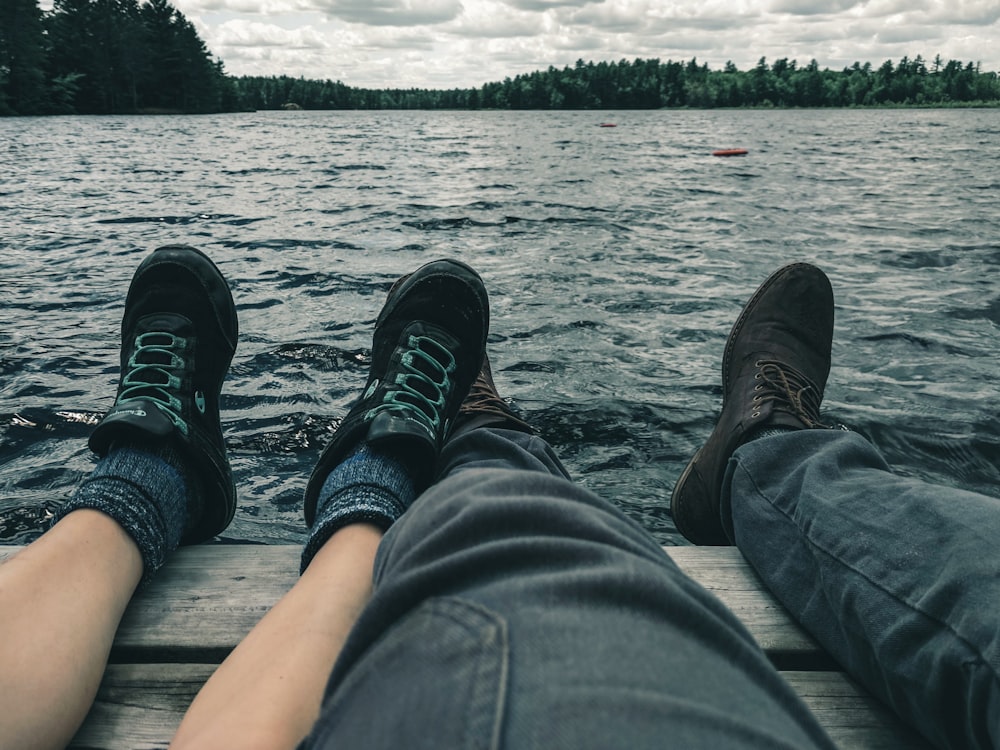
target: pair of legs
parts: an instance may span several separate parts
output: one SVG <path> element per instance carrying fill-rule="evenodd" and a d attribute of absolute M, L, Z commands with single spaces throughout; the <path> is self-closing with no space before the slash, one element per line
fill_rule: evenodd
<path fill-rule="evenodd" d="M 63 747 L 72 737 L 93 701 L 120 618 L 135 589 L 150 579 L 179 543 L 197 543 L 222 531 L 233 517 L 236 496 L 218 415 L 221 387 L 236 347 L 238 328 L 235 305 L 226 280 L 207 256 L 187 246 L 166 246 L 149 255 L 136 270 L 126 300 L 122 326 L 121 376 L 115 403 L 93 431 L 88 444 L 102 460 L 60 512 L 51 531 L 0 567 L 0 692 L 7 696 L 0 706 L 0 747 Z M 294 747 L 316 720 L 324 684 L 348 631 L 370 595 L 373 557 L 383 533 L 430 481 L 445 436 L 499 421 L 515 429 L 528 429 L 496 395 L 485 354 L 489 306 L 482 282 L 472 269 L 454 261 L 437 261 L 396 282 L 376 324 L 369 381 L 321 457 L 307 487 L 304 507 L 311 534 L 303 555 L 303 574 L 296 586 L 268 613 L 201 691 L 174 739 L 176 747 Z"/>
<path fill-rule="evenodd" d="M 50 531 L 0 566 L 0 738 L 2 748 L 58 748 L 66 745 L 88 712 L 103 674 L 118 623 L 134 591 L 152 577 L 178 543 L 195 543 L 221 532 L 233 517 L 235 496 L 219 418 L 219 394 L 237 342 L 236 309 L 227 283 L 209 259 L 191 247 L 167 246 L 147 257 L 137 270 L 129 290 L 122 325 L 121 377 L 115 403 L 91 435 L 90 446 L 102 459 L 63 509 Z M 308 730 L 317 715 L 322 688 L 340 646 L 370 592 L 372 560 L 383 530 L 359 521 L 331 531 L 296 587 L 273 609 L 204 689 L 182 732 L 182 745 L 292 747 Z"/>
<path fill-rule="evenodd" d="M 609 504 L 570 483 L 549 448 L 507 411 L 483 373 L 467 398 L 463 396 L 481 357 L 483 325 L 450 338 L 441 316 L 416 328 L 392 324 L 429 304 L 414 283 L 395 294 L 377 325 L 372 378 L 320 462 L 305 499 L 316 542 L 302 578 L 219 669 L 192 706 L 176 738 L 177 746 L 291 746 L 315 725 L 304 746 L 537 746 L 830 747 L 828 740 L 730 612 L 678 570 L 647 535 Z M 688 536 L 736 543 L 788 607 L 852 673 L 942 747 L 996 747 L 998 741 L 996 575 L 997 500 L 895 478 L 858 435 L 820 428 L 817 412 L 829 364 L 828 317 L 812 270 L 796 269 L 768 280 L 738 320 L 724 356 L 724 407 L 717 429 L 681 479 L 672 503 L 678 525 Z M 65 515 L 50 532 L 0 569 L 0 657 L 6 715 L 0 718 L 1 746 L 56 746 L 68 739 L 92 699 L 121 610 L 150 565 L 150 553 L 115 520 L 84 507 Z M 433 455 L 440 479 L 407 510 L 384 454 L 421 455 L 420 464 L 400 463 L 405 475 L 421 476 Z M 225 502 L 210 524 L 187 523 L 187 542 L 226 521 Z M 386 393 L 384 375 L 395 367 L 411 385 Z M 136 403 L 120 397 L 122 420 L 138 419 Z M 377 446 L 377 454 L 358 453 L 352 443 Z"/>
<path fill-rule="evenodd" d="M 137 545 L 112 518 L 98 511 L 82 509 L 67 515 L 53 528 L 0 567 L 0 695 L 0 748 L 61 748 L 67 744 L 87 714 L 103 674 L 118 623 L 144 571 Z M 203 688 L 178 734 L 178 746 L 291 748 L 307 733 L 318 715 L 320 698 L 332 664 L 357 615 L 370 595 L 372 561 L 383 532 L 375 527 L 357 523 L 338 531 L 315 557 L 312 564 L 293 589 L 264 617 Z"/>
<path fill-rule="evenodd" d="M 570 482 L 550 448 L 536 436 L 486 427 L 449 441 L 442 455 L 443 475 L 388 532 L 375 558 L 374 595 L 348 639 L 327 687 L 321 718 L 303 747 L 317 748 L 414 746 L 647 747 L 669 742 L 679 747 L 828 748 L 831 744 L 730 611 L 677 569 L 647 534 L 610 504 Z M 725 482 L 737 543 L 771 588 L 846 668 L 939 747 L 997 748 L 1000 724 L 996 611 L 1000 582 L 994 550 L 999 500 L 893 476 L 872 446 L 853 432 L 811 429 L 764 437 L 740 447 L 729 464 Z M 301 626 L 313 601 L 305 594 L 304 612 L 291 618 L 290 627 Z M 206 726 L 213 726 L 219 714 L 206 711 Z M 270 717 L 280 727 L 285 720 L 276 710 Z"/>

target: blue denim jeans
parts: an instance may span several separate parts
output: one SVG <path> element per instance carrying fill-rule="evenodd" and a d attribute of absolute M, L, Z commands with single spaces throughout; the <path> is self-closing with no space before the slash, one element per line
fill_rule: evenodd
<path fill-rule="evenodd" d="M 936 745 L 963 750 L 1000 747 L 1000 500 L 893 475 L 875 449 L 859 435 L 841 431 L 810 430 L 756 440 L 738 448 L 729 464 L 722 505 L 731 509 L 736 543 L 767 584 L 791 612 L 848 671 Z"/>
<path fill-rule="evenodd" d="M 561 464 L 543 440 L 516 432 L 478 428 L 455 439 L 444 448 L 440 478 L 387 533 L 376 559 L 374 595 L 352 632 L 329 681 L 320 718 L 303 748 L 380 748 L 533 748 L 556 749 L 676 747 L 688 750 L 730 748 L 801 749 L 834 747 L 800 700 L 778 674 L 735 616 L 699 585 L 684 575 L 648 534 L 609 503 L 569 481 Z"/>

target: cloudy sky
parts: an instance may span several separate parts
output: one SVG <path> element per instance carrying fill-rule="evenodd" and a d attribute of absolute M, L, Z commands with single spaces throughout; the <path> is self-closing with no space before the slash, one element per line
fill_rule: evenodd
<path fill-rule="evenodd" d="M 814 57 L 823 68 L 839 69 L 856 61 L 878 64 L 907 55 L 981 62 L 985 70 L 1000 70 L 1000 0 L 174 0 L 174 4 L 195 24 L 213 54 L 221 58 L 230 74 L 287 75 L 339 80 L 351 86 L 448 88 L 473 86 L 550 66 L 561 68 L 574 62 L 644 58 L 688 60 L 694 57 L 716 69 L 731 59 L 741 70 L 753 66 L 760 57 L 798 59 L 803 65 Z"/>

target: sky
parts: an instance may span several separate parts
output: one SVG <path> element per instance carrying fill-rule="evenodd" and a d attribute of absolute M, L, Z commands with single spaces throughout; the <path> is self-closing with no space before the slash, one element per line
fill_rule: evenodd
<path fill-rule="evenodd" d="M 716 70 L 731 60 L 741 71 L 754 66 L 761 57 L 794 59 L 803 65 L 816 58 L 821 68 L 840 69 L 857 61 L 878 64 L 905 56 L 981 63 L 983 70 L 1000 71 L 1000 0 L 173 0 L 173 4 L 195 25 L 211 52 L 223 60 L 230 75 L 286 75 L 338 80 L 350 86 L 380 88 L 467 88 L 552 66 L 561 68 L 576 62 L 644 58 L 685 61 L 695 58 Z"/>

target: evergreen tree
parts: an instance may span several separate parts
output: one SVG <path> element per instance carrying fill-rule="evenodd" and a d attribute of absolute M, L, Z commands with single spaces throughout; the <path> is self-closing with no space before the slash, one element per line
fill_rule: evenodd
<path fill-rule="evenodd" d="M 72 100 L 64 103 L 73 112 L 88 113 L 101 111 L 96 104 L 101 97 L 97 87 L 98 75 L 93 50 L 97 45 L 94 35 L 93 7 L 90 0 L 54 0 L 53 10 L 46 19 L 47 32 L 50 44 L 49 67 L 48 74 L 50 80 L 72 80 L 74 85 L 65 93 L 72 92 Z"/>
<path fill-rule="evenodd" d="M 40 114 L 48 110 L 48 99 L 45 81 L 45 67 L 46 47 L 41 13 L 36 0 L 0 0 L 0 114 Z"/>
<path fill-rule="evenodd" d="M 51 47 L 48 70 L 57 109 L 82 113 L 104 113 L 150 111 L 204 112 L 220 110 L 224 93 L 234 105 L 233 86 L 224 87 L 225 75 L 220 64 L 212 59 L 192 24 L 166 0 L 149 0 L 140 6 L 139 0 L 54 0 L 54 7 L 47 19 L 47 29 Z"/>

